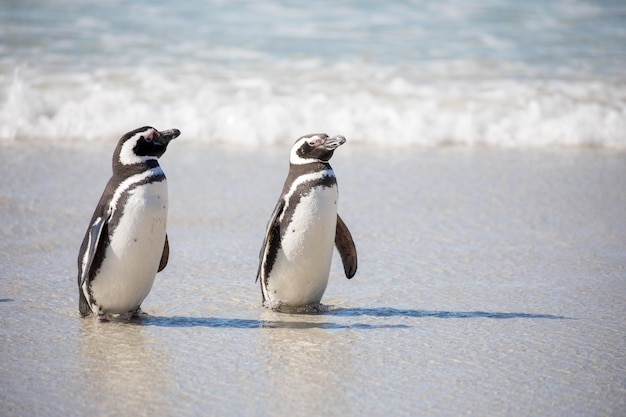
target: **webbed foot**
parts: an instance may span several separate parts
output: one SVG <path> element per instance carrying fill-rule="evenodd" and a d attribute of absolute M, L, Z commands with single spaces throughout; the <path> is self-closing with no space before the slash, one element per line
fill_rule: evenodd
<path fill-rule="evenodd" d="M 129 319 L 137 319 L 141 317 L 147 316 L 147 313 L 145 313 L 142 311 L 140 306 L 134 310 L 130 312 L 129 313 Z"/>

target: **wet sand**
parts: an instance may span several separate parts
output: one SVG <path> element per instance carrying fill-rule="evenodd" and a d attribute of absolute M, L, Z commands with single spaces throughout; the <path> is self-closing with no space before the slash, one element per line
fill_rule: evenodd
<path fill-rule="evenodd" d="M 336 253 L 324 302 L 331 310 L 321 315 L 277 314 L 260 307 L 260 290 L 254 281 L 264 229 L 286 176 L 288 148 L 245 149 L 219 148 L 184 142 L 184 134 L 161 160 L 170 186 L 169 238 L 171 247 L 170 264 L 158 277 L 142 308 L 150 316 L 134 322 L 79 319 L 77 307 L 76 255 L 92 211 L 109 176 L 113 144 L 57 144 L 22 143 L 0 146 L 0 358 L 0 414 L 4 416 L 210 415 L 327 416 L 365 415 L 616 416 L 626 412 L 626 154 L 600 150 L 386 149 L 343 145 L 332 160 L 340 186 L 339 211 L 351 230 L 359 251 L 359 270 L 352 280 L 345 279 Z"/>

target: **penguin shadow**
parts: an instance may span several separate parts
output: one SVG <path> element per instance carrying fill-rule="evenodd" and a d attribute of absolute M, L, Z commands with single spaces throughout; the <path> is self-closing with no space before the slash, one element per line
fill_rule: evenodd
<path fill-rule="evenodd" d="M 184 327 L 230 328 L 245 329 L 265 328 L 270 329 L 362 329 L 393 328 L 406 328 L 411 327 L 406 325 L 380 324 L 366 324 L 362 323 L 344 324 L 329 322 L 323 322 L 279 320 L 269 319 L 265 320 L 211 317 L 159 316 L 142 315 L 144 316 L 127 320 L 126 323 L 144 326 L 167 327 L 171 328 Z M 307 315 L 301 315 L 303 318 Z"/>
<path fill-rule="evenodd" d="M 325 314 L 337 316 L 354 317 L 362 316 L 381 317 L 402 317 L 425 318 L 457 319 L 464 318 L 515 319 L 540 319 L 563 320 L 572 319 L 564 316 L 517 312 L 498 312 L 476 311 L 434 311 L 424 310 L 402 309 L 387 307 L 381 307 L 377 308 L 340 308 L 332 309 Z"/>
<path fill-rule="evenodd" d="M 128 323 L 144 326 L 182 328 L 197 327 L 218 328 L 238 328 L 242 329 L 249 328 L 249 329 L 262 327 L 260 320 L 249 319 L 206 317 L 174 316 L 152 316 L 144 313 L 142 316 L 129 320 Z"/>
<path fill-rule="evenodd" d="M 413 327 L 405 324 L 373 323 L 356 323 L 342 324 L 334 322 L 315 321 L 307 320 L 307 317 L 315 316 L 330 317 L 359 317 L 363 316 L 384 318 L 391 317 L 426 318 L 453 319 L 472 319 L 483 318 L 499 320 L 506 319 L 536 319 L 559 320 L 570 320 L 571 318 L 557 315 L 515 312 L 459 311 L 442 311 L 402 309 L 388 307 L 354 308 L 330 307 L 326 310 L 315 314 L 297 314 L 275 313 L 270 315 L 278 318 L 258 319 L 224 318 L 216 317 L 164 316 L 154 316 L 144 313 L 140 317 L 122 320 L 127 323 L 136 325 L 172 328 L 189 327 L 250 329 L 266 328 L 271 329 L 357 329 L 408 328 Z M 282 320 L 277 317 L 283 314 L 290 320 Z"/>

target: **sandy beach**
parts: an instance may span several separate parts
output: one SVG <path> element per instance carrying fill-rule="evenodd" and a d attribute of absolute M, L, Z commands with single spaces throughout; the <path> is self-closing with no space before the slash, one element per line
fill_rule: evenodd
<path fill-rule="evenodd" d="M 0 210 L 3 226 L 0 232 L 0 413 L 4 416 L 213 415 L 307 416 L 386 415 L 456 416 L 619 416 L 626 412 L 626 213 L 626 153 L 599 150 L 502 150 L 473 148 L 387 149 L 344 145 L 332 160 L 340 186 L 339 211 L 354 235 L 359 252 L 359 270 L 354 280 L 345 279 L 336 253 L 324 302 L 331 310 L 321 315 L 277 314 L 260 307 L 260 291 L 254 280 L 264 229 L 286 175 L 288 148 L 241 149 L 186 143 L 183 134 L 161 160 L 170 186 L 169 238 L 171 247 L 170 264 L 158 277 L 142 308 L 150 316 L 132 323 L 78 318 L 75 258 L 89 218 L 110 173 L 111 143 L 45 144 L 27 141 L 0 147 Z"/>

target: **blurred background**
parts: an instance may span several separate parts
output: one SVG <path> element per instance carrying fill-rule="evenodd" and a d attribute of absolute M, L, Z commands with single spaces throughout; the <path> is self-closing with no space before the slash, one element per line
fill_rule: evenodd
<path fill-rule="evenodd" d="M 148 123 L 158 128 L 179 127 L 187 140 L 249 147 L 270 144 L 288 144 L 303 134 L 320 131 L 345 135 L 353 144 L 395 146 L 483 145 L 508 148 L 587 147 L 626 149 L 626 5 L 623 1 L 558 0 L 544 1 L 473 0 L 301 1 L 152 0 L 95 2 L 86 0 L 5 0 L 0 3 L 0 143 L 25 140 L 60 141 L 116 140 L 122 133 Z"/>

